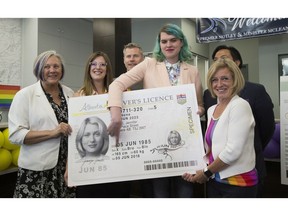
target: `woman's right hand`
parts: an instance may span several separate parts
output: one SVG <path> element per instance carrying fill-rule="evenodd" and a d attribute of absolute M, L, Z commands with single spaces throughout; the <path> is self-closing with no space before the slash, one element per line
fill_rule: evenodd
<path fill-rule="evenodd" d="M 48 139 L 57 138 L 63 135 L 66 136 L 67 136 L 71 135 L 72 129 L 70 125 L 66 123 L 62 122 L 55 128 L 56 129 L 50 130 L 36 131 L 32 131 L 30 130 L 26 135 L 24 141 L 24 143 L 29 144 L 34 144 L 48 140 Z"/>
<path fill-rule="evenodd" d="M 110 107 L 111 121 L 110 126 L 109 124 L 107 131 L 108 129 L 108 134 L 111 136 L 115 136 L 116 141 L 116 145 L 117 145 L 119 141 L 120 131 L 122 125 L 122 121 L 121 108 L 119 107 Z"/>
<path fill-rule="evenodd" d="M 62 122 L 55 128 L 55 130 L 53 132 L 55 137 L 58 137 L 62 135 L 66 136 L 71 135 L 72 131 L 72 129 L 70 125 L 66 123 Z"/>

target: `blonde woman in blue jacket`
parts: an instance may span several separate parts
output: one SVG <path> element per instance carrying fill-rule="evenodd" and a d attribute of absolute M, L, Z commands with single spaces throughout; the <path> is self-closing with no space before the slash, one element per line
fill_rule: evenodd
<path fill-rule="evenodd" d="M 72 130 L 68 122 L 68 98 L 74 95 L 73 90 L 65 86 L 60 83 L 64 75 L 64 65 L 61 56 L 54 51 L 46 51 L 37 57 L 34 64 L 34 74 L 38 81 L 36 83 L 22 89 L 16 94 L 13 100 L 8 114 L 9 138 L 12 143 L 21 145 L 18 163 L 19 168 L 18 170 L 16 186 L 14 194 L 14 198 L 56 198 L 75 197 L 75 189 L 67 187 L 64 180 L 64 175 L 68 151 L 68 136 Z"/>
<path fill-rule="evenodd" d="M 257 191 L 258 176 L 255 167 L 254 132 L 255 121 L 249 103 L 245 100 L 239 97 L 238 94 L 244 86 L 245 82 L 242 74 L 235 62 L 227 58 L 222 58 L 214 62 L 208 71 L 207 80 L 207 86 L 213 97 L 217 97 L 218 103 L 208 109 L 208 127 L 206 131 L 205 138 L 206 157 L 208 166 L 203 170 L 198 170 L 195 175 L 184 173 L 183 178 L 189 182 L 203 183 L 207 182 L 207 196 L 210 198 L 218 198 L 222 197 L 229 198 L 251 198 L 256 197 Z"/>

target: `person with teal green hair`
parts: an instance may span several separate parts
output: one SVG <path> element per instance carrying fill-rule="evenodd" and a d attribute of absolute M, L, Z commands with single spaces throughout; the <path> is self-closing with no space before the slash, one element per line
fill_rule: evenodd
<path fill-rule="evenodd" d="M 189 49 L 189 46 L 186 38 L 182 31 L 177 25 L 173 24 L 168 24 L 164 26 L 163 26 L 161 30 L 163 32 L 165 32 L 170 35 L 174 35 L 177 38 L 182 42 L 182 46 L 180 50 L 178 55 L 179 61 L 183 62 L 186 61 L 190 61 L 192 57 L 192 53 Z M 154 56 L 156 60 L 161 62 L 165 60 L 167 58 L 166 57 L 162 51 L 161 48 L 161 32 L 160 32 L 157 37 L 155 47 L 154 46 L 153 56 Z"/>
<path fill-rule="evenodd" d="M 152 58 L 146 58 L 140 63 L 125 73 L 120 76 L 109 85 L 109 93 L 108 106 L 110 110 L 111 118 L 111 122 L 108 128 L 109 135 L 115 136 L 117 144 L 118 143 L 120 134 L 120 129 L 122 125 L 121 109 L 123 104 L 122 99 L 122 93 L 136 83 L 143 81 L 143 88 L 145 89 L 169 86 L 174 86 L 186 84 L 195 84 L 198 106 L 198 113 L 201 117 L 204 113 L 204 110 L 202 94 L 202 86 L 198 69 L 194 66 L 188 63 L 192 56 L 187 40 L 180 27 L 171 23 L 163 25 L 157 36 Z M 153 189 L 154 197 L 164 198 L 173 197 L 179 197 L 184 198 L 193 197 L 193 184 L 186 182 L 179 176 L 169 177 L 153 179 Z"/>

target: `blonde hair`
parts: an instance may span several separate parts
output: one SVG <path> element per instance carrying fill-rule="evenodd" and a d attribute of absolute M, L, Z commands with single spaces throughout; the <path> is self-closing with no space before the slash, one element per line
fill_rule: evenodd
<path fill-rule="evenodd" d="M 211 65 L 208 71 L 207 78 L 207 85 L 208 89 L 213 97 L 216 98 L 216 96 L 213 90 L 212 85 L 212 79 L 214 78 L 216 71 L 217 73 L 220 69 L 227 68 L 230 72 L 232 76 L 233 84 L 232 88 L 233 88 L 232 92 L 232 96 L 233 96 L 239 93 L 243 88 L 245 84 L 245 81 L 242 73 L 240 69 L 233 60 L 232 60 L 228 58 L 220 58 Z"/>
<path fill-rule="evenodd" d="M 95 116 L 93 116 L 85 119 L 82 123 L 80 128 L 77 133 L 76 138 L 76 148 L 78 151 L 81 157 L 82 157 L 86 156 L 86 152 L 83 147 L 82 140 L 86 127 L 88 124 L 97 125 L 101 134 L 103 143 L 103 145 L 100 153 L 104 155 L 107 153 L 109 146 L 109 136 L 107 131 L 107 127 L 105 123 L 99 118 Z"/>

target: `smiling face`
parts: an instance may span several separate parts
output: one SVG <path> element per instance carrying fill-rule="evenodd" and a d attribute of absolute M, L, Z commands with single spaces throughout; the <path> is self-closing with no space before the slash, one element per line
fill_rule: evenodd
<path fill-rule="evenodd" d="M 54 56 L 50 56 L 52 57 L 49 57 L 45 65 L 44 66 L 44 75 L 43 84 L 46 85 L 58 85 L 59 81 L 61 80 L 62 74 L 62 67 L 61 62 L 58 57 Z"/>
<path fill-rule="evenodd" d="M 85 126 L 84 133 L 82 139 L 82 145 L 87 154 L 100 155 L 104 142 L 99 126 L 97 123 L 87 123 L 86 128 Z"/>
<path fill-rule="evenodd" d="M 179 143 L 179 135 L 175 133 L 173 133 L 170 135 L 170 139 L 171 145 L 178 145 Z"/>
<path fill-rule="evenodd" d="M 97 56 L 90 64 L 90 75 L 92 79 L 93 80 L 97 80 L 99 81 L 104 80 L 107 72 L 107 63 L 104 58 L 103 56 Z"/>
<path fill-rule="evenodd" d="M 160 37 L 160 44 L 161 50 L 166 59 L 172 64 L 176 63 L 179 59 L 179 53 L 183 45 L 182 41 L 173 35 L 170 35 L 164 32 L 161 32 Z"/>
<path fill-rule="evenodd" d="M 217 72 L 214 75 L 211 80 L 213 92 L 217 97 L 219 101 L 229 99 L 232 97 L 233 79 L 231 73 L 227 67 L 223 67 L 225 68 L 219 68 Z"/>
<path fill-rule="evenodd" d="M 128 71 L 141 62 L 144 58 L 142 54 L 142 53 L 139 48 L 135 47 L 133 48 L 126 48 L 124 54 L 124 63 L 127 70 Z"/>

